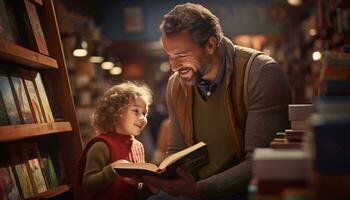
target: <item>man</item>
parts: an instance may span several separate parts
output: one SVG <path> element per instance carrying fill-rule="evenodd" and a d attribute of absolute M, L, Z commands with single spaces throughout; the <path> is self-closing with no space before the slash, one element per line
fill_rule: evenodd
<path fill-rule="evenodd" d="M 288 105 L 290 101 L 290 92 L 288 82 L 280 67 L 271 57 L 252 49 L 237 46 L 232 44 L 230 40 L 223 36 L 218 18 L 207 9 L 197 4 L 185 3 L 187 4 L 178 5 L 166 15 L 160 27 L 162 43 L 174 73 L 169 80 L 167 88 L 167 103 L 170 120 L 171 131 L 168 149 L 170 154 L 183 149 L 200 141 L 207 143 L 210 163 L 199 171 L 196 179 L 190 174 L 182 169 L 178 169 L 179 178 L 172 180 L 164 180 L 148 176 L 143 177 L 144 182 L 154 192 L 163 191 L 150 199 L 199 199 L 203 198 L 228 199 L 244 199 L 251 173 L 251 156 L 255 148 L 268 146 L 275 132 L 286 129 L 288 125 Z M 182 196 L 187 198 L 175 198 L 170 196 Z"/>

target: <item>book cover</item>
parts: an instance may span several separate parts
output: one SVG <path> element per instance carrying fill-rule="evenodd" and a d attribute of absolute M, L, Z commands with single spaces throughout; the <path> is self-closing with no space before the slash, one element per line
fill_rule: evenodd
<path fill-rule="evenodd" d="M 8 76 L 4 72 L 0 70 L 0 91 L 6 110 L 8 119 L 9 119 L 10 124 L 14 125 L 16 124 L 20 124 L 21 122 L 21 120 L 16 106 L 14 97 L 10 84 Z"/>
<path fill-rule="evenodd" d="M 5 152 L 0 152 L 0 199 L 16 200 L 20 200 L 21 198 L 18 187 L 16 179 L 12 168 L 9 163 L 9 161 L 7 157 L 4 153 Z M 3 151 L 3 149 L 0 150 Z"/>
<path fill-rule="evenodd" d="M 25 5 L 30 23 L 34 36 L 37 46 L 39 52 L 46 55 L 49 55 L 49 52 L 47 46 L 42 28 L 40 22 L 38 14 L 36 8 L 34 4 L 28 0 L 24 0 Z"/>
<path fill-rule="evenodd" d="M 45 90 L 47 94 L 50 106 L 51 107 L 53 116 L 55 121 L 64 121 L 63 117 L 62 116 L 58 105 L 56 100 L 55 91 L 52 84 L 52 79 L 50 79 L 50 76 L 42 76 L 42 80 L 44 85 L 45 85 Z"/>
<path fill-rule="evenodd" d="M 185 169 L 190 172 L 194 172 L 203 166 L 209 163 L 208 151 L 206 143 L 200 142 L 196 144 L 183 150 L 173 154 L 163 160 L 159 166 L 157 166 L 151 163 L 119 163 L 114 166 L 115 171 L 121 176 L 134 177 L 138 177 L 146 175 L 152 175 L 164 178 L 175 178 L 177 175 L 176 171 L 177 167 L 181 167 Z"/>
<path fill-rule="evenodd" d="M 9 122 L 6 111 L 5 105 L 1 95 L 0 96 L 0 125 L 8 125 L 9 123 Z"/>
<path fill-rule="evenodd" d="M 291 121 L 291 129 L 296 130 L 309 130 L 310 128 L 309 124 L 307 120 L 300 120 L 296 121 Z"/>
<path fill-rule="evenodd" d="M 46 151 L 45 152 L 41 152 L 41 157 L 43 168 L 43 172 L 47 182 L 47 186 L 50 188 L 53 188 L 59 186 L 58 180 L 57 177 L 53 164 L 50 153 Z"/>
<path fill-rule="evenodd" d="M 328 120 L 326 116 L 319 114 L 318 116 L 314 115 L 312 120 L 312 124 L 314 135 L 315 157 L 313 162 L 315 170 L 321 173 L 327 173 L 342 174 L 350 173 L 350 160 L 348 159 L 350 156 L 350 136 L 349 132 L 350 128 L 350 118 L 349 114 L 346 116 L 339 116 L 339 118 L 328 118 Z M 319 119 L 315 119 L 317 116 Z"/>
<path fill-rule="evenodd" d="M 288 106 L 288 110 L 289 120 L 292 121 L 306 120 L 309 115 L 313 110 L 313 105 L 311 104 L 289 104 Z"/>
<path fill-rule="evenodd" d="M 50 153 L 47 151 L 40 151 L 37 143 L 27 143 L 27 152 L 31 152 L 33 158 L 34 157 L 35 157 L 39 159 L 41 169 L 44 176 L 44 178 L 46 182 L 46 186 L 49 188 L 53 188 L 59 186 L 57 178 L 53 165 Z"/>
<path fill-rule="evenodd" d="M 288 141 L 293 142 L 300 142 L 304 139 L 303 138 L 307 132 L 302 130 L 297 130 L 287 129 L 286 131 L 285 129 L 286 138 Z"/>
<path fill-rule="evenodd" d="M 11 145 L 11 147 L 8 147 L 10 156 L 11 164 L 14 168 L 18 178 L 20 187 L 21 189 L 23 198 L 28 198 L 34 196 L 34 190 L 30 179 L 25 161 L 22 160 L 21 156 L 20 147 L 19 149 L 18 145 Z"/>
<path fill-rule="evenodd" d="M 33 117 L 29 103 L 28 99 L 23 82 L 22 78 L 16 75 L 12 74 L 10 76 L 11 82 L 12 84 L 11 85 L 13 90 L 15 94 L 15 102 L 16 100 L 18 110 L 23 122 L 26 123 L 33 123 L 34 121 Z"/>
<path fill-rule="evenodd" d="M 23 158 L 28 162 L 26 162 L 29 174 L 29 176 L 31 179 L 34 190 L 36 194 L 38 194 L 46 191 L 47 189 L 46 183 L 45 180 L 40 162 L 41 157 L 40 156 L 37 145 L 33 143 L 27 143 L 22 145 L 22 154 Z"/>
<path fill-rule="evenodd" d="M 48 99 L 44 86 L 42 80 L 41 76 L 39 72 L 32 72 L 33 74 L 34 80 L 39 98 L 39 99 L 41 103 L 42 109 L 44 111 L 44 115 L 46 120 L 46 122 L 50 123 L 55 121 L 54 120 L 52 112 Z"/>
<path fill-rule="evenodd" d="M 64 156 L 61 152 L 56 149 L 58 149 L 57 145 L 60 145 L 56 143 L 57 144 L 56 146 L 52 146 L 52 144 L 56 142 L 52 141 L 50 142 L 52 143 L 41 143 L 39 148 L 41 153 L 43 153 L 43 157 L 45 158 L 45 152 L 49 152 L 52 163 L 53 169 L 49 169 L 55 172 L 57 179 L 59 185 L 66 184 L 69 182 L 69 179 L 67 174 L 65 170 L 63 158 L 62 157 Z"/>
<path fill-rule="evenodd" d="M 308 157 L 307 153 L 300 149 L 287 149 L 289 150 L 283 149 L 261 148 L 257 148 L 254 152 L 252 159 L 252 172 L 253 178 L 260 180 L 276 180 L 280 181 L 285 180 L 306 180 L 307 170 L 306 165 Z"/>
<path fill-rule="evenodd" d="M 25 84 L 26 91 L 29 97 L 31 109 L 33 110 L 35 122 L 40 123 L 45 123 L 44 112 L 43 114 L 42 108 L 40 105 L 40 103 L 37 92 L 36 91 L 34 83 L 30 75 L 27 75 L 30 73 L 27 71 L 22 70 L 22 76 L 24 80 Z"/>

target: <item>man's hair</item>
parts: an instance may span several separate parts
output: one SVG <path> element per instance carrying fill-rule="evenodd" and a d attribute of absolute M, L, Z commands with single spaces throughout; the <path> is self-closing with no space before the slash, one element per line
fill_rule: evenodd
<path fill-rule="evenodd" d="M 187 3 L 175 6 L 169 13 L 167 13 L 164 17 L 160 27 L 161 32 L 166 34 L 167 38 L 173 36 L 183 31 L 188 31 L 190 34 L 193 42 L 203 47 L 211 36 L 215 36 L 220 44 L 223 35 L 219 19 L 206 8 L 199 4 Z"/>
<path fill-rule="evenodd" d="M 103 96 L 99 99 L 96 110 L 92 116 L 92 126 L 100 133 L 104 132 L 109 133 L 113 133 L 115 130 L 115 122 L 119 120 L 123 111 L 132 103 L 138 98 L 140 98 L 146 104 L 147 108 L 152 102 L 152 95 L 151 91 L 147 85 L 143 84 L 129 82 L 125 82 L 114 86 L 105 92 Z"/>

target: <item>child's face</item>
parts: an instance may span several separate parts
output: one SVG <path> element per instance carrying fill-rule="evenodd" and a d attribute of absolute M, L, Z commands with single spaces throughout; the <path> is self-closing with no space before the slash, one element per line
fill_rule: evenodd
<path fill-rule="evenodd" d="M 148 109 L 144 101 L 143 101 L 139 98 L 137 98 L 134 102 L 129 105 L 122 113 L 122 115 L 119 119 L 119 120 L 115 125 L 115 129 L 118 134 L 128 135 L 132 135 L 136 136 L 139 135 L 142 130 L 143 130 L 147 123 L 147 118 Z"/>

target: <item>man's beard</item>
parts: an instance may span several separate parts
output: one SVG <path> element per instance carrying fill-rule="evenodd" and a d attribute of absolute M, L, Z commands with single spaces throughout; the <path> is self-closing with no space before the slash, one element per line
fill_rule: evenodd
<path fill-rule="evenodd" d="M 193 74 L 191 78 L 187 79 L 183 78 L 183 79 L 186 83 L 186 84 L 190 85 L 194 85 L 198 83 L 200 81 L 201 81 L 203 76 L 207 74 L 212 67 L 212 65 L 207 62 L 205 64 L 200 67 L 199 68 L 197 71 L 194 71 L 192 67 L 191 69 Z"/>

